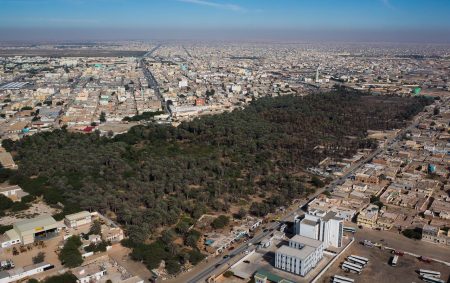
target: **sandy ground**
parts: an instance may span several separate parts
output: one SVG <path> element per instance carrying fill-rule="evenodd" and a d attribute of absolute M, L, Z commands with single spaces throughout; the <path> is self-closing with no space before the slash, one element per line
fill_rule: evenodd
<path fill-rule="evenodd" d="M 55 214 L 60 211 L 59 210 L 52 208 L 40 200 L 39 202 L 35 202 L 31 204 L 32 206 L 28 209 L 24 211 L 18 212 L 13 215 L 3 216 L 5 217 L 0 218 L 0 225 L 10 225 L 20 220 L 31 218 L 41 215 L 51 215 Z"/>
<path fill-rule="evenodd" d="M 112 249 L 108 250 L 108 255 L 112 258 L 117 261 L 117 263 L 123 266 L 129 272 L 134 275 L 138 275 L 147 282 L 151 276 L 151 272 L 146 268 L 144 264 L 134 261 L 128 256 L 131 250 L 119 244 L 112 246 Z"/>
<path fill-rule="evenodd" d="M 407 238 L 395 231 L 392 232 L 388 231 L 379 231 L 366 228 L 362 229 L 358 229 L 357 233 L 355 234 L 355 238 L 359 241 L 366 239 L 374 242 L 383 243 L 387 246 L 392 248 L 410 252 L 428 257 L 446 261 L 450 263 L 450 247 L 430 243 L 418 240 L 413 240 Z M 384 242 L 382 240 L 383 238 Z"/>
<path fill-rule="evenodd" d="M 355 282 L 366 282 L 401 283 L 422 282 L 415 271 L 418 269 L 426 269 L 438 271 L 442 273 L 441 279 L 448 280 L 450 272 L 450 267 L 440 263 L 435 262 L 429 263 L 431 264 L 424 263 L 411 256 L 407 255 L 401 256 L 396 267 L 393 267 L 389 264 L 392 254 L 387 250 L 376 248 L 368 248 L 355 242 L 330 268 L 318 282 L 323 283 L 330 283 L 333 275 L 339 275 L 351 278 L 355 280 Z M 363 270 L 361 274 L 345 273 L 340 267 L 341 264 L 349 254 L 362 256 L 369 259 L 369 263 Z"/>
<path fill-rule="evenodd" d="M 45 259 L 44 261 L 54 265 L 56 271 L 62 268 L 57 255 L 58 246 L 63 244 L 62 232 L 60 235 L 44 242 L 46 247 L 42 248 L 33 246 L 32 250 L 28 250 L 17 255 L 12 255 L 12 248 L 0 249 L 0 259 L 3 260 L 8 259 L 12 259 L 16 267 L 21 267 L 33 264 L 32 259 L 35 256 L 40 252 L 45 252 Z M 19 250 L 19 246 L 16 246 L 18 250 Z"/>

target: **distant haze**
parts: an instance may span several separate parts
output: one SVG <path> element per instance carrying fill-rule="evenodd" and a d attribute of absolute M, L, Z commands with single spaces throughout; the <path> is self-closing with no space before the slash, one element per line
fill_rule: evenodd
<path fill-rule="evenodd" d="M 450 22 L 447 17 L 450 10 L 450 1 L 446 0 L 0 0 L 0 41 L 61 41 L 100 40 L 236 40 L 263 41 L 294 41 L 309 42 L 313 41 L 398 42 L 450 43 Z"/>
<path fill-rule="evenodd" d="M 216 41 L 225 40 L 268 42 L 274 41 L 295 42 L 385 42 L 414 43 L 450 43 L 450 31 L 444 30 L 432 30 L 428 31 L 422 30 L 417 31 L 409 30 L 394 30 L 390 31 L 372 30 L 321 30 L 315 31 L 311 30 L 307 31 L 303 30 L 254 30 L 236 29 L 232 30 L 226 29 L 202 30 L 168 29 L 160 29 L 156 30 L 150 29 L 146 30 L 142 29 L 77 29 L 73 28 L 53 29 L 44 28 L 36 29 L 15 28 L 7 29 L 0 28 L 0 37 L 2 42 L 15 41 L 23 42 L 44 41 L 83 41 L 106 40 L 212 40 Z"/>

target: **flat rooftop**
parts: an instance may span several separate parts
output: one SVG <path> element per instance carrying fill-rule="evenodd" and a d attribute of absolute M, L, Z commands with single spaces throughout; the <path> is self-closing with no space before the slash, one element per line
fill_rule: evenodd
<path fill-rule="evenodd" d="M 298 249 L 292 248 L 288 246 L 282 246 L 275 252 L 278 253 L 298 258 L 302 260 L 306 259 L 307 257 L 313 253 L 314 253 L 315 249 L 314 248 L 309 246 L 305 246 L 301 249 Z"/>
<path fill-rule="evenodd" d="M 306 246 L 310 246 L 316 248 L 320 247 L 323 243 L 324 242 L 314 239 L 299 235 L 296 235 L 289 240 L 292 241 L 303 244 Z"/>
<path fill-rule="evenodd" d="M 91 215 L 90 212 L 86 211 L 82 211 L 80 212 L 68 215 L 67 215 L 64 217 L 70 221 L 74 221 L 88 217 L 92 216 Z"/>
<path fill-rule="evenodd" d="M 42 215 L 44 216 L 39 216 L 35 218 L 23 220 L 18 222 L 14 223 L 14 228 L 20 231 L 21 232 L 23 232 L 36 229 L 34 228 L 37 227 L 42 227 L 52 225 L 56 225 L 57 223 L 52 216 L 46 215 Z"/>

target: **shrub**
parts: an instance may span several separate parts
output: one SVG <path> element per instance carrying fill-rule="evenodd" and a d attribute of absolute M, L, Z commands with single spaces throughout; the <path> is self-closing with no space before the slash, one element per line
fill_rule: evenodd
<path fill-rule="evenodd" d="M 213 222 L 211 224 L 214 229 L 220 229 L 228 225 L 229 221 L 229 217 L 224 215 L 220 215 L 220 216 L 213 220 Z"/>
<path fill-rule="evenodd" d="M 36 256 L 32 258 L 33 265 L 34 264 L 36 264 L 44 262 L 45 258 L 45 253 L 43 252 L 39 252 Z"/>
<path fill-rule="evenodd" d="M 83 259 L 79 250 L 79 248 L 82 244 L 80 238 L 77 236 L 73 236 L 69 238 L 68 238 L 64 246 L 59 255 L 59 258 L 62 264 L 66 267 L 73 268 L 81 265 L 83 261 Z"/>
<path fill-rule="evenodd" d="M 413 239 L 417 239 L 418 240 L 422 239 L 422 229 L 420 228 L 415 228 L 413 229 L 406 229 L 402 231 L 402 234 L 406 237 Z"/>

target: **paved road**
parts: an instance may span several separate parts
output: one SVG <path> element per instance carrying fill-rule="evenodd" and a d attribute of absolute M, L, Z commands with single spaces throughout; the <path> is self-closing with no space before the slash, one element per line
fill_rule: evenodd
<path fill-rule="evenodd" d="M 192 58 L 192 57 L 191 53 L 187 50 L 185 46 L 183 45 L 182 47 L 184 51 L 185 51 L 188 56 L 188 57 Z"/>
<path fill-rule="evenodd" d="M 155 93 L 155 94 L 161 102 L 162 107 L 165 112 L 170 115 L 171 115 L 170 110 L 168 106 L 166 100 L 165 102 L 160 92 L 159 84 L 152 73 L 146 65 L 145 60 L 144 62 L 145 57 L 151 57 L 154 52 L 162 46 L 160 43 L 159 45 L 155 47 L 151 50 L 143 55 L 143 56 L 139 61 L 139 66 L 143 69 L 144 75 L 148 83 L 149 87 L 153 89 Z"/>
<path fill-rule="evenodd" d="M 143 55 L 142 58 L 149 57 L 151 57 L 152 54 L 163 45 L 160 44 L 158 45 Z"/>
<path fill-rule="evenodd" d="M 282 219 L 282 223 L 289 220 L 301 212 L 301 208 L 305 209 L 308 203 L 312 201 L 316 197 L 325 191 L 331 191 L 333 188 L 342 183 L 356 171 L 379 154 L 385 151 L 392 146 L 397 144 L 400 137 L 406 132 L 416 127 L 425 113 L 420 113 L 409 126 L 399 132 L 396 136 L 386 140 L 385 145 L 378 148 L 360 161 L 349 167 L 343 176 L 334 180 L 325 187 L 317 191 L 309 197 L 310 200 L 300 204 L 299 208 L 286 213 Z M 248 244 L 246 242 L 234 250 L 229 254 L 229 258 L 222 259 L 217 262 L 213 262 L 202 270 L 195 273 L 191 278 L 186 280 L 186 282 L 193 283 L 200 282 L 204 282 L 212 276 L 218 274 L 233 261 L 234 261 L 236 256 L 240 255 L 242 256 L 244 251 L 248 248 Z M 268 231 L 257 234 L 249 243 L 254 245 L 270 234 L 272 229 L 278 229 L 281 225 L 281 223 L 269 223 L 266 227 Z"/>

